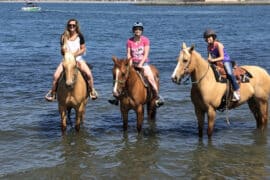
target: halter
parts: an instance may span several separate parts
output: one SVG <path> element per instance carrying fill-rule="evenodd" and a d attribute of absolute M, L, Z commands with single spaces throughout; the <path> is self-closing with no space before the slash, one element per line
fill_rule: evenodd
<path fill-rule="evenodd" d="M 198 79 L 200 80 L 195 81 L 191 81 L 192 84 L 197 84 L 201 82 L 201 81 L 206 75 L 208 71 L 210 66 L 208 62 L 208 67 L 206 71 L 202 77 L 200 78 Z M 191 58 L 189 62 L 184 68 L 184 74 L 188 74 L 190 77 L 190 73 L 188 73 L 189 66 L 191 63 Z M 186 81 L 189 79 L 188 77 Z M 185 49 L 182 50 L 185 51 Z"/>
<path fill-rule="evenodd" d="M 130 68 L 128 64 L 127 66 L 127 72 L 125 77 L 124 80 L 113 80 L 114 82 L 122 84 L 126 84 L 125 83 L 127 80 L 129 76 L 129 74 Z"/>
<path fill-rule="evenodd" d="M 127 72 L 125 76 L 124 80 L 113 80 L 114 83 L 118 83 L 124 85 L 126 84 L 126 82 L 128 79 L 130 71 L 130 65 L 127 65 Z M 119 96 L 124 95 L 125 89 L 123 88 L 124 89 L 120 94 Z"/>

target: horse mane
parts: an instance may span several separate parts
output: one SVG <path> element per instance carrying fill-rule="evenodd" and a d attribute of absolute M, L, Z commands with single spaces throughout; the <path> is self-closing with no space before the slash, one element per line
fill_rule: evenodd
<path fill-rule="evenodd" d="M 63 62 L 70 62 L 75 61 L 75 58 L 73 54 L 69 52 L 66 52 L 64 55 Z"/>
<path fill-rule="evenodd" d="M 205 61 L 206 61 L 199 52 L 198 52 L 194 49 L 192 49 L 191 54 L 197 58 L 195 59 L 201 59 Z"/>

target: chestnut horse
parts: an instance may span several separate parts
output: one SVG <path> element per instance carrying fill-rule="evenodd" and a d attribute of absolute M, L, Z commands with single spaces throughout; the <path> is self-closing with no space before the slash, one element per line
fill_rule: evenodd
<path fill-rule="evenodd" d="M 217 109 L 221 103 L 221 99 L 226 92 L 226 84 L 216 82 L 213 70 L 209 66 L 209 64 L 206 59 L 205 61 L 199 53 L 194 50 L 194 46 L 188 48 L 184 42 L 178 58 L 178 62 L 171 77 L 173 82 L 180 84 L 182 79 L 187 75 L 191 76 L 192 83 L 191 94 L 191 99 L 194 105 L 196 116 L 197 115 L 199 136 L 202 137 L 203 135 L 203 128 L 204 124 L 205 114 L 206 112 L 208 119 L 208 127 L 207 131 L 208 137 L 211 137 L 213 131 Z M 268 102 L 270 90 L 270 79 L 269 75 L 265 69 L 255 66 L 242 66 L 242 68 L 246 69 L 252 76 L 249 83 L 241 83 L 240 88 L 241 99 L 237 102 L 231 102 L 228 109 L 234 108 L 246 102 L 248 102 L 249 107 L 255 118 L 257 123 L 257 128 L 261 129 L 265 129 L 267 127 L 268 115 Z"/>
<path fill-rule="evenodd" d="M 112 59 L 114 63 L 113 72 L 114 83 L 113 94 L 116 98 L 120 100 L 120 108 L 122 116 L 123 122 L 123 128 L 125 132 L 127 130 L 128 122 L 128 113 L 131 108 L 136 112 L 137 120 L 137 131 L 140 132 L 142 128 L 142 125 L 144 117 L 144 105 L 147 104 L 148 120 L 154 120 L 156 115 L 155 99 L 152 94 L 147 88 L 137 72 L 136 71 L 132 64 L 132 59 L 118 59 L 114 56 Z M 157 69 L 151 64 L 151 69 L 154 75 L 156 81 L 159 89 L 159 74 Z"/>
<path fill-rule="evenodd" d="M 62 63 L 64 71 L 62 78 L 61 76 L 58 83 L 57 94 L 59 112 L 61 117 L 62 131 L 66 131 L 67 121 L 67 112 L 69 117 L 70 116 L 70 112 L 72 108 L 75 109 L 76 113 L 76 122 L 75 129 L 79 132 L 81 120 L 82 122 L 84 117 L 85 112 L 85 108 L 88 100 L 87 85 L 81 73 L 78 69 L 76 60 L 72 53 L 68 52 L 66 52 L 63 59 Z"/>

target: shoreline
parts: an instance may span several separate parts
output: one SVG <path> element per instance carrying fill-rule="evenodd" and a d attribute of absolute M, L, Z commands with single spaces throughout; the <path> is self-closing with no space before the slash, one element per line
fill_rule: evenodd
<path fill-rule="evenodd" d="M 170 2 L 166 1 L 160 2 L 161 1 L 154 2 L 152 1 L 148 2 L 124 1 L 118 0 L 120 1 L 114 0 L 101 0 L 97 1 L 93 0 L 81 0 L 77 1 L 65 0 L 32 0 L 34 1 L 29 0 L 29 2 L 42 3 L 87 3 L 114 4 L 118 4 L 120 3 L 125 4 L 144 5 L 154 6 L 155 5 L 181 5 L 270 5 L 270 0 L 266 2 L 267 1 L 237 1 L 239 2 L 231 1 L 212 1 L 204 2 L 200 1 L 186 2 Z M 27 1 L 23 0 L 0 0 L 0 3 L 24 3 Z"/>

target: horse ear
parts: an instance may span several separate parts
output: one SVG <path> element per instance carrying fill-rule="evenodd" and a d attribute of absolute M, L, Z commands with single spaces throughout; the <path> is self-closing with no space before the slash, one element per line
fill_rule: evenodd
<path fill-rule="evenodd" d="M 182 48 L 183 49 L 187 48 L 185 41 L 184 43 L 183 41 Z"/>
<path fill-rule="evenodd" d="M 193 43 L 192 46 L 191 46 L 189 51 L 191 52 L 195 49 L 195 45 Z"/>
<path fill-rule="evenodd" d="M 112 56 L 112 59 L 115 64 L 117 60 L 117 57 L 116 56 Z"/>

